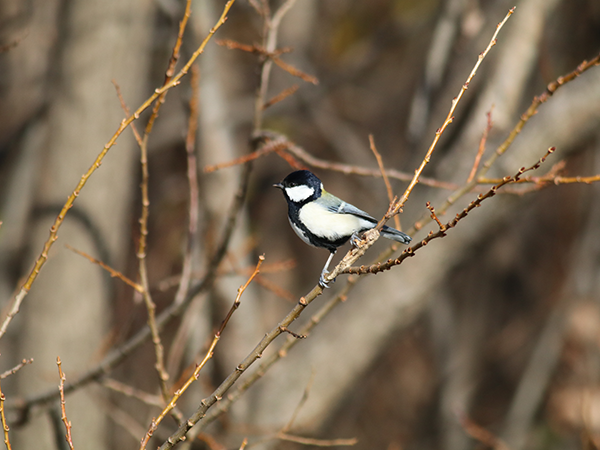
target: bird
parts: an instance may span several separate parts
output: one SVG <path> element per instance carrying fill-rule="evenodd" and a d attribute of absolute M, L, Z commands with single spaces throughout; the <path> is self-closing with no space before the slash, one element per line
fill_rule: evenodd
<path fill-rule="evenodd" d="M 325 190 L 321 181 L 318 177 L 308 170 L 298 170 L 289 174 L 279 183 L 272 185 L 282 190 L 288 206 L 288 219 L 293 230 L 308 245 L 329 250 L 330 255 L 321 273 L 319 284 L 323 289 L 329 287 L 325 279 L 332 259 L 338 248 L 350 240 L 352 244 L 357 240 L 360 233 L 375 228 L 378 222 L 374 217 L 349 203 L 344 201 Z M 383 237 L 408 245 L 413 239 L 408 235 L 391 227 L 384 225 L 380 232 Z"/>

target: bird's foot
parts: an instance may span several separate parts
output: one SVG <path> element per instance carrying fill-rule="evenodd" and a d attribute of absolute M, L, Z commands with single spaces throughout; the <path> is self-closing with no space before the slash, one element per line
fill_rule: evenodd
<path fill-rule="evenodd" d="M 355 232 L 351 235 L 350 239 L 350 243 L 353 248 L 359 248 L 359 247 L 361 240 L 358 233 L 356 232 Z"/>
<path fill-rule="evenodd" d="M 319 286 L 324 289 L 331 287 L 330 284 L 335 282 L 336 281 L 335 277 L 333 280 L 327 281 L 326 282 L 325 277 L 329 272 L 325 270 L 321 273 L 319 281 Z"/>

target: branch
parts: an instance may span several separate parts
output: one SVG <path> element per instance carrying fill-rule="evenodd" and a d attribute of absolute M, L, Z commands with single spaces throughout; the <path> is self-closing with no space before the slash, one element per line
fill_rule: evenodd
<path fill-rule="evenodd" d="M 406 259 L 413 256 L 417 250 L 424 247 L 433 239 L 444 237 L 449 229 L 453 228 L 473 210 L 481 205 L 483 201 L 492 197 L 496 194 L 499 189 L 507 184 L 517 182 L 524 173 L 538 169 L 550 154 L 554 152 L 555 148 L 550 148 L 544 156 L 537 162 L 533 165 L 527 168 L 522 168 L 513 176 L 506 176 L 499 184 L 492 186 L 486 193 L 481 194 L 451 220 L 447 223 L 443 225 L 438 222 L 440 225 L 438 232 L 431 232 L 421 241 L 403 251 L 401 255 L 395 259 L 390 259 L 383 263 L 379 262 L 370 266 L 350 267 L 340 272 L 342 273 L 355 274 L 378 273 L 390 269 L 395 266 L 400 264 Z M 437 217 L 432 210 L 434 221 Z"/>

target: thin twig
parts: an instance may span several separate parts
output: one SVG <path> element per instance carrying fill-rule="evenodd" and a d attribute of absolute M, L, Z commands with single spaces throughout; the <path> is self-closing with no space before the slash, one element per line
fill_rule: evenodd
<path fill-rule="evenodd" d="M 436 214 L 434 208 L 429 201 L 426 204 L 427 209 L 429 210 L 431 214 L 431 218 L 438 224 L 439 230 L 445 231 L 444 226 L 439 219 Z"/>
<path fill-rule="evenodd" d="M 280 329 L 282 332 L 290 334 L 292 336 L 297 339 L 306 339 L 307 335 L 303 335 L 296 333 L 292 331 L 288 328 L 284 326 L 281 326 Z"/>
<path fill-rule="evenodd" d="M 122 108 L 128 118 L 130 114 L 130 110 L 125 101 L 121 91 L 120 87 L 117 82 L 113 78 L 112 82 L 115 87 L 118 98 Z M 135 124 L 136 123 L 131 123 L 130 127 L 131 127 L 133 133 L 137 143 L 140 147 L 142 144 L 142 138 L 139 133 Z"/>
<path fill-rule="evenodd" d="M 188 123 L 188 131 L 186 139 L 187 173 L 189 192 L 189 213 L 187 239 L 187 243 L 182 265 L 182 272 L 178 290 L 174 300 L 176 304 L 182 303 L 189 289 L 193 265 L 193 256 L 198 228 L 199 212 L 199 189 L 197 159 L 195 149 L 198 119 L 199 112 L 198 107 L 200 73 L 198 68 L 195 64 L 192 68 L 190 83 L 192 87 L 192 95 L 189 103 L 190 113 Z"/>
<path fill-rule="evenodd" d="M 100 382 L 103 386 L 111 390 L 122 394 L 128 397 L 135 398 L 148 405 L 162 408 L 164 404 L 161 398 L 156 395 L 150 394 L 139 389 L 130 386 L 110 378 L 105 378 Z"/>
<path fill-rule="evenodd" d="M 60 394 L 61 414 L 61 419 L 65 425 L 66 433 L 65 437 L 70 449 L 70 450 L 74 450 L 72 439 L 71 430 L 71 422 L 67 420 L 66 409 L 66 405 L 64 393 L 64 384 L 66 377 L 62 370 L 60 357 L 57 357 L 57 363 L 60 380 L 59 389 Z"/>
<path fill-rule="evenodd" d="M 517 184 L 526 183 L 531 183 L 543 185 L 547 185 L 554 184 L 554 185 L 582 183 L 583 184 L 591 184 L 600 181 L 600 174 L 592 176 L 583 176 L 567 177 L 549 174 L 546 175 L 525 177 L 519 180 Z M 496 184 L 499 180 L 495 178 L 482 178 L 477 181 L 481 184 Z"/>
<path fill-rule="evenodd" d="M 77 254 L 84 257 L 94 264 L 96 264 L 109 273 L 111 277 L 118 278 L 128 285 L 135 289 L 135 290 L 143 294 L 143 287 L 139 284 L 133 281 L 120 272 L 112 268 L 106 264 L 101 261 L 94 258 L 90 255 L 85 252 L 79 250 L 74 248 L 68 244 L 65 244 L 65 247 Z"/>
<path fill-rule="evenodd" d="M 369 137 L 370 148 L 374 155 L 377 161 L 379 168 L 381 174 L 385 184 L 387 192 L 389 203 L 393 203 L 395 197 L 384 166 L 382 158 L 376 147 L 372 133 Z M 398 230 L 401 230 L 400 221 L 398 215 L 394 216 L 395 225 Z"/>
<path fill-rule="evenodd" d="M 304 390 L 303 394 L 290 419 L 286 425 L 280 430 L 280 433 L 287 433 L 292 427 L 299 413 L 305 404 L 309 397 L 311 391 L 315 376 L 315 371 L 313 370 L 311 374 L 310 378 Z"/>
<path fill-rule="evenodd" d="M 307 445 L 321 447 L 352 446 L 358 444 L 358 438 L 342 439 L 336 439 L 328 440 L 309 438 L 291 435 L 286 433 L 277 433 L 277 438 L 281 440 Z"/>
<path fill-rule="evenodd" d="M 477 153 L 470 173 L 467 179 L 467 183 L 469 183 L 474 179 L 482 157 L 485 150 L 485 145 L 487 141 L 488 136 L 493 124 L 491 118 L 491 114 L 493 109 L 493 105 L 492 108 L 487 114 L 487 124 L 482 135 Z"/>
<path fill-rule="evenodd" d="M 24 359 L 18 364 L 10 370 L 6 371 L 0 375 L 0 379 L 4 379 L 11 375 L 15 374 L 19 370 L 26 365 L 33 363 L 33 358 L 29 358 L 31 359 Z"/>
<path fill-rule="evenodd" d="M 284 90 L 263 104 L 263 109 L 266 109 L 292 95 L 299 89 L 299 85 L 295 84 L 290 87 Z"/>
<path fill-rule="evenodd" d="M 5 413 L 5 406 L 4 408 L 5 400 L 5 395 L 2 391 L 0 386 L 0 417 L 2 425 L 3 430 L 4 442 L 7 450 L 11 450 L 11 446 L 9 437 L 9 433 L 10 429 L 6 420 Z"/>
<path fill-rule="evenodd" d="M 277 56 L 270 57 L 276 65 L 293 76 L 297 77 L 301 79 L 306 82 L 313 83 L 311 84 L 317 85 L 319 80 L 315 77 L 307 74 L 299 70 L 293 66 L 283 61 Z"/>

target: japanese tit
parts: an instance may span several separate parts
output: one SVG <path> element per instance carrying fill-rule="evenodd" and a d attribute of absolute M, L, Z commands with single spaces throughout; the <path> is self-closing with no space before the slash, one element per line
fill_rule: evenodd
<path fill-rule="evenodd" d="M 319 282 L 322 288 L 328 287 L 324 277 L 328 272 L 328 267 L 337 249 L 349 240 L 357 238 L 358 234 L 375 227 L 378 221 L 367 213 L 329 193 L 324 190 L 322 182 L 312 172 L 305 170 L 299 170 L 290 174 L 280 183 L 273 186 L 281 189 L 288 204 L 288 219 L 295 233 L 306 243 L 312 246 L 324 248 L 330 251 L 330 255 L 322 271 Z M 400 231 L 384 225 L 381 231 L 381 236 L 405 244 L 411 243 L 411 237 Z"/>

